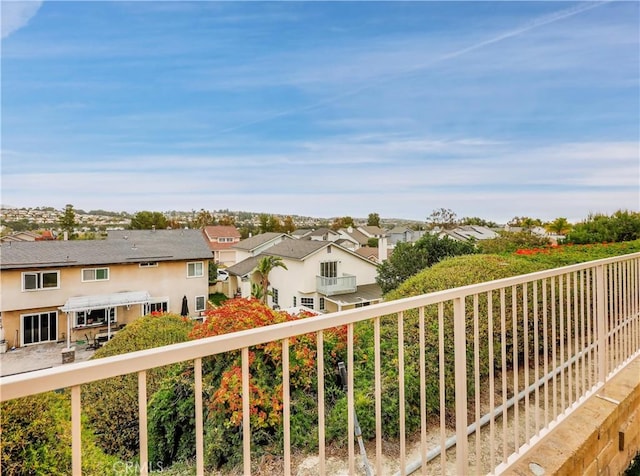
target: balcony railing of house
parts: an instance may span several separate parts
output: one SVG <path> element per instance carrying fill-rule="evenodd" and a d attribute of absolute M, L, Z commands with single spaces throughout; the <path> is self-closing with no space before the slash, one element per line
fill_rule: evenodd
<path fill-rule="evenodd" d="M 327 296 L 350 293 L 357 291 L 356 276 L 344 273 L 341 277 L 330 277 L 316 276 L 316 291 Z"/>
<path fill-rule="evenodd" d="M 195 399 L 195 449 L 197 474 L 204 473 L 202 362 L 207 356 L 240 350 L 242 358 L 242 449 L 245 474 L 250 473 L 252 460 L 249 389 L 250 348 L 268 342 L 280 342 L 282 353 L 284 474 L 292 474 L 289 344 L 293 337 L 313 332 L 317 337 L 318 473 L 326 474 L 324 331 L 340 326 L 347 326 L 346 366 L 347 372 L 347 435 L 354 435 L 354 388 L 370 388 L 375 432 L 363 436 L 375 443 L 375 454 L 369 454 L 374 474 L 383 475 L 382 462 L 388 447 L 396 456 L 399 475 L 422 469 L 422 474 L 501 474 L 640 353 L 640 253 L 636 253 L 393 301 L 382 304 L 173 345 L 1 378 L 0 399 L 4 401 L 60 388 L 70 388 L 72 412 L 72 465 L 74 475 L 81 472 L 81 386 L 100 379 L 132 373 L 138 373 L 140 454 L 142 475 L 148 459 L 146 374 L 150 369 L 183 361 L 194 361 Z M 372 340 L 372 382 L 354 381 L 354 353 L 355 347 L 353 333 L 366 325 Z M 393 390 L 398 394 L 394 425 L 399 435 L 383 445 L 383 428 L 390 420 L 383 421 L 383 401 Z M 360 459 L 354 438 L 349 437 L 344 459 L 350 474 L 356 474 Z M 410 462 L 411 438 L 416 437 L 418 459 Z M 393 381 L 381 371 L 383 364 L 395 366 Z M 420 421 L 416 428 L 408 427 L 409 415 Z M 453 375 L 455 383 L 449 386 L 444 382 Z M 427 397 L 440 403 L 429 407 Z M 390 345 L 395 351 L 392 359 L 388 354 Z"/>

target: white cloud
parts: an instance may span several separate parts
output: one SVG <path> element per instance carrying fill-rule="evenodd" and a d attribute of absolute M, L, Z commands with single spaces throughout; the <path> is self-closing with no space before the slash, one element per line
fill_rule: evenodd
<path fill-rule="evenodd" d="M 13 33 L 28 24 L 30 20 L 34 17 L 42 5 L 42 1 L 33 1 L 12 2 L 1 2 L 0 7 L 1 15 L 1 26 L 0 30 L 2 39 L 6 38 Z"/>

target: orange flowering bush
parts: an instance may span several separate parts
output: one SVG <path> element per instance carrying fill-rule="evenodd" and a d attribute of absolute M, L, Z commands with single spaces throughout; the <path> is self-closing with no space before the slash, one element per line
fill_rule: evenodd
<path fill-rule="evenodd" d="M 205 453 L 207 467 L 233 466 L 241 461 L 243 415 L 242 410 L 242 368 L 241 351 L 210 356 L 203 360 L 203 381 L 206 413 L 205 418 Z M 282 342 L 272 342 L 249 348 L 249 390 L 252 451 L 281 453 L 282 444 L 283 405 L 282 368 Z M 291 404 L 291 427 L 292 445 L 309 447 L 310 438 L 317 434 L 317 347 L 315 333 L 289 338 L 289 371 Z M 236 298 L 224 302 L 220 307 L 207 311 L 205 320 L 194 327 L 190 334 L 191 340 L 209 337 L 312 317 L 312 314 L 291 315 L 282 311 L 275 311 L 255 299 Z M 326 403 L 330 406 L 340 392 L 333 374 L 338 361 L 346 347 L 346 327 L 324 331 L 324 354 L 326 373 Z M 176 395 L 193 394 L 192 373 L 187 371 L 172 382 L 163 395 L 165 401 L 175 401 Z M 181 421 L 182 415 L 163 415 L 163 422 Z M 182 429 L 170 438 L 191 438 L 191 434 L 184 436 Z M 169 449 L 178 445 L 165 440 L 164 446 Z M 158 460 L 168 459 L 166 455 L 157 455 Z"/>

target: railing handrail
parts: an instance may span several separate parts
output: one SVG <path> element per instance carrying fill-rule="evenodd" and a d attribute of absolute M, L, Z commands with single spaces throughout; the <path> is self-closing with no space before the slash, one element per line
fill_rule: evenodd
<path fill-rule="evenodd" d="M 37 382 L 37 393 L 84 384 L 116 376 L 130 374 L 141 371 L 237 350 L 303 334 L 311 333 L 362 321 L 414 308 L 425 306 L 524 283 L 640 257 L 640 252 L 631 254 L 597 260 L 476 284 L 464 286 L 345 311 L 320 315 L 295 321 L 278 324 L 139 351 L 15 375 L 0 377 L 0 402 L 34 394 L 30 383 Z"/>

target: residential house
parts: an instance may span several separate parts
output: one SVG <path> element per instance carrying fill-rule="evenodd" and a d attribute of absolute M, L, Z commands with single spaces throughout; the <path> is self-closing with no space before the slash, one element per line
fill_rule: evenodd
<path fill-rule="evenodd" d="M 275 256 L 281 258 L 287 269 L 277 267 L 272 270 L 269 276 L 271 294 L 268 298 L 268 304 L 275 308 L 285 308 L 301 306 L 321 312 L 333 312 L 363 306 L 383 301 L 380 288 L 376 283 L 377 267 L 375 263 L 360 255 L 330 241 L 312 240 L 285 240 L 266 249 L 258 255 L 250 257 L 227 269 L 230 275 L 230 281 L 236 285 L 236 296 L 251 297 L 251 283 L 259 283 L 260 277 L 255 270 L 260 259 L 264 256 Z"/>
<path fill-rule="evenodd" d="M 421 238 L 427 232 L 420 230 L 413 230 L 405 226 L 397 226 L 387 231 L 388 242 L 390 246 L 394 247 L 397 243 L 404 242 L 411 243 L 415 242 Z"/>
<path fill-rule="evenodd" d="M 10 347 L 15 347 L 64 340 L 68 343 L 104 332 L 109 334 L 140 316 L 156 311 L 183 314 L 183 300 L 186 299 L 186 314 L 195 317 L 205 310 L 208 291 L 208 263 L 211 258 L 211 252 L 200 230 L 131 230 L 110 232 L 106 240 L 51 241 L 35 242 L 10 242 L 1 244 L 0 282 L 2 297 L 0 308 L 3 330 Z"/>
<path fill-rule="evenodd" d="M 213 254 L 213 258 L 215 263 L 223 267 L 232 265 L 236 263 L 236 250 L 231 247 L 242 240 L 239 230 L 234 226 L 218 226 L 205 226 L 202 231 Z"/>
<path fill-rule="evenodd" d="M 337 232 L 328 228 L 319 228 L 306 235 L 305 238 L 306 239 L 317 241 L 330 241 L 334 242 L 340 239 L 340 233 Z"/>
<path fill-rule="evenodd" d="M 484 226 L 472 225 L 465 225 L 463 226 L 459 226 L 449 230 L 444 230 L 440 231 L 438 236 L 442 238 L 446 236 L 452 239 L 463 242 L 470 241 L 477 241 L 496 238 L 498 234 L 489 228 Z"/>
<path fill-rule="evenodd" d="M 284 233 L 272 232 L 267 232 L 244 239 L 232 245 L 232 249 L 236 250 L 236 263 L 241 262 L 247 258 L 258 255 L 263 251 L 285 240 L 291 240 L 292 238 L 288 235 Z"/>

